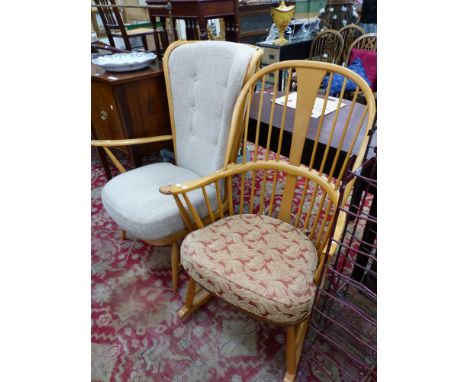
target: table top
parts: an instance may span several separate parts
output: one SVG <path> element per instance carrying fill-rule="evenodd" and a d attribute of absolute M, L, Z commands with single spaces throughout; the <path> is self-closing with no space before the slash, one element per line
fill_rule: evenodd
<path fill-rule="evenodd" d="M 123 83 L 131 82 L 137 80 L 141 80 L 145 79 L 164 75 L 162 62 L 157 60 L 150 64 L 147 68 L 139 70 L 127 72 L 110 72 L 106 71 L 100 67 L 91 63 L 91 80 L 105 83 L 111 85 L 119 85 Z"/>
<path fill-rule="evenodd" d="M 258 46 L 272 48 L 280 49 L 281 48 L 286 48 L 292 45 L 302 44 L 306 43 L 307 44 L 311 44 L 313 38 L 311 37 L 306 37 L 308 38 L 294 39 L 293 39 L 287 44 L 279 46 L 280 45 L 275 45 L 274 46 L 273 41 L 265 41 L 257 42 L 256 45 Z"/>
<path fill-rule="evenodd" d="M 366 106 L 356 102 L 349 124 L 342 147 L 341 151 L 347 152 L 351 146 L 353 135 Z M 349 112 L 351 101 L 347 100 L 342 101 L 346 104 L 340 111 L 331 143 L 331 147 L 336 148 L 339 146 L 340 137 L 346 122 Z M 269 124 L 270 112 L 272 103 L 273 89 L 265 89 L 265 94 L 263 98 L 263 103 L 262 114 L 260 118 L 261 122 L 267 125 Z M 326 145 L 334 121 L 335 111 L 324 116 L 319 142 Z M 294 121 L 295 109 L 287 107 L 284 130 L 291 133 L 293 128 Z M 309 128 L 306 136 L 308 140 L 314 141 L 320 119 L 311 117 Z M 252 119 L 257 120 L 260 97 L 260 90 L 254 94 L 251 106 L 250 117 Z M 272 126 L 279 129 L 281 123 L 283 106 L 277 104 L 275 107 Z M 364 138 L 365 130 L 365 126 L 367 122 L 367 115 L 364 122 L 353 149 L 353 154 L 357 154 L 360 148 L 360 144 Z M 278 92 L 277 98 L 285 94 L 281 92 Z"/>

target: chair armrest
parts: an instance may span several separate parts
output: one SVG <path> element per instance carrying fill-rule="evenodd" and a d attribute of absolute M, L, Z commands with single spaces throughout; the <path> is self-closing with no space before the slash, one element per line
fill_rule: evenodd
<path fill-rule="evenodd" d="M 139 138 L 126 139 L 116 140 L 92 140 L 90 145 L 97 147 L 112 147 L 127 146 L 150 143 L 166 141 L 174 139 L 172 135 L 163 135 L 159 136 Z"/>
<path fill-rule="evenodd" d="M 102 147 L 106 153 L 113 163 L 121 173 L 127 172 L 124 167 L 111 151 L 108 147 L 130 146 L 133 145 L 144 144 L 158 142 L 172 140 L 174 136 L 170 135 L 163 135 L 159 136 L 149 137 L 128 139 L 116 140 L 91 140 L 91 145 L 95 147 Z"/>
<path fill-rule="evenodd" d="M 165 185 L 160 187 L 159 190 L 162 194 L 169 195 L 176 195 L 198 189 L 209 184 L 233 174 L 232 171 L 226 170 L 219 170 L 214 173 L 197 179 L 184 182 L 180 184 L 170 185 Z"/>

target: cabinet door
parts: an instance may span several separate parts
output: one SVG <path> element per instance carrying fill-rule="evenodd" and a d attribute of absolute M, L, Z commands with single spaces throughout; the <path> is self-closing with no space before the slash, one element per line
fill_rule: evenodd
<path fill-rule="evenodd" d="M 92 81 L 91 88 L 91 120 L 94 131 L 95 139 L 123 139 L 127 138 L 121 123 L 119 113 L 111 87 L 100 82 Z"/>
<path fill-rule="evenodd" d="M 159 76 L 142 80 L 133 81 L 120 85 L 114 87 L 114 92 L 116 99 L 122 118 L 122 122 L 129 138 L 144 137 L 171 134 L 170 124 L 164 78 L 163 76 Z M 135 146 L 134 150 L 137 155 L 145 155 L 156 152 L 165 147 L 172 148 L 171 142 L 155 143 Z"/>

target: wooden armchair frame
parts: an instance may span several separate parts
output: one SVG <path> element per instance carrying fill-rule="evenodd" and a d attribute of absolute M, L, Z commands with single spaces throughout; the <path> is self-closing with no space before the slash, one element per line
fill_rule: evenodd
<path fill-rule="evenodd" d="M 362 163 L 368 140 L 368 132 L 372 126 L 375 115 L 375 103 L 370 86 L 355 73 L 346 68 L 332 64 L 308 61 L 285 61 L 268 66 L 256 73 L 243 88 L 235 107 L 229 138 L 230 155 L 226 156 L 224 168 L 211 175 L 181 184 L 160 187 L 162 193 L 173 196 L 189 232 L 201 228 L 227 215 L 250 213 L 273 216 L 294 226 L 306 234 L 314 243 L 319 257 L 314 276 L 315 284 L 319 281 L 321 270 L 337 247 L 331 243 L 330 237 L 339 238 L 343 230 L 345 218 L 338 208 L 348 197 L 353 186 L 351 182 L 340 193 L 340 184 L 347 168 L 356 169 Z M 342 102 L 347 79 L 354 81 L 365 96 L 367 102 L 355 130 L 351 132 L 350 119 L 346 117 L 338 145 L 343 145 L 345 134 L 350 133 L 353 137 L 352 141 L 355 145 L 360 132 L 364 133 L 362 141 L 358 144 L 358 153 L 352 167 L 350 159 L 352 146 L 340 168 L 337 154 L 331 154 L 330 147 L 333 133 L 337 128 L 337 115 L 344 110 L 338 107 L 322 159 L 322 164 L 318 170 L 311 167 L 317 154 L 315 143 L 309 167 L 300 164 L 311 116 L 311 112 L 325 75 L 332 76 L 339 73 L 345 77 L 339 100 Z M 283 107 L 281 132 L 276 152 L 270 147 L 275 100 L 278 94 L 277 85 L 279 70 L 287 70 L 286 105 L 293 71 L 297 74 L 298 83 L 296 111 L 289 158 L 281 157 L 282 142 L 287 106 Z M 250 107 L 258 83 L 261 82 L 260 98 L 264 98 L 266 81 L 271 72 L 275 77 L 274 91 L 271 103 L 270 118 L 266 155 L 261 155 L 258 143 L 260 123 L 256 124 L 253 154 L 247 154 Z M 285 326 L 287 334 L 286 349 L 286 373 L 284 381 L 289 382 L 294 380 L 309 320 L 309 315 L 300 321 L 286 324 L 268 321 L 277 325 Z M 209 300 L 216 293 L 203 288 L 190 278 L 185 304 L 178 312 L 180 318 L 186 318 Z M 209 219 L 203 220 L 191 202 L 188 193 L 198 189 L 202 189 Z M 216 188 L 218 206 L 224 206 L 214 211 L 207 196 L 207 187 Z M 330 175 L 325 174 L 323 165 L 328 157 L 334 160 Z M 234 205 L 234 183 L 240 186 L 239 208 Z M 299 202 L 294 203 L 294 196 L 300 181 L 303 188 Z M 242 163 L 234 163 L 237 156 L 239 141 L 242 141 Z M 271 190 L 269 196 L 267 190 L 267 171 L 273 172 Z M 277 191 L 277 181 L 282 174 L 285 180 L 283 192 Z M 246 179 L 252 179 L 251 192 L 245 192 Z M 355 97 L 347 112 L 352 114 L 356 105 Z M 326 103 L 325 101 L 319 123 L 319 131 L 322 125 Z M 262 179 L 259 187 L 253 187 L 253 179 Z M 254 204 L 255 194 L 260 194 L 259 205 Z M 337 168 L 339 173 L 338 178 L 331 178 Z M 224 183 L 226 192 L 223 197 L 220 191 Z M 331 80 L 324 96 L 328 97 Z M 321 134 L 317 130 L 316 143 Z M 258 121 L 262 112 L 260 107 Z M 247 312 L 257 318 L 263 318 Z"/>
<path fill-rule="evenodd" d="M 166 52 L 163 60 L 163 64 L 168 102 L 171 127 L 172 134 L 157 136 L 118 140 L 92 140 L 91 145 L 95 147 L 102 147 L 112 162 L 121 173 L 127 172 L 125 168 L 112 152 L 111 148 L 144 144 L 156 142 L 169 141 L 173 141 L 174 152 L 177 162 L 177 151 L 175 142 L 176 130 L 174 119 L 174 112 L 168 63 L 170 55 L 178 46 L 194 43 L 198 41 L 176 41 L 169 46 Z M 190 231 L 185 229 L 176 233 L 154 241 L 144 241 L 153 246 L 159 246 L 172 245 L 171 255 L 172 277 L 173 291 L 177 290 L 179 270 L 180 266 L 178 240 L 185 236 Z M 244 80 L 244 85 L 259 67 L 263 53 L 263 49 L 257 48 L 248 66 Z M 125 231 L 121 231 L 121 238 L 125 239 L 126 235 Z"/>

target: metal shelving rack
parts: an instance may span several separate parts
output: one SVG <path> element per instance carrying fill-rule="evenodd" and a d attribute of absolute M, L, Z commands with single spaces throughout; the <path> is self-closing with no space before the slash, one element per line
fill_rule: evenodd
<path fill-rule="evenodd" d="M 344 233 L 337 243 L 338 247 L 335 257 L 322 271 L 320 287 L 318 287 L 312 311 L 310 329 L 314 335 L 314 341 L 327 342 L 337 355 L 334 359 L 324 353 L 320 353 L 337 367 L 341 380 L 346 381 L 377 381 L 377 375 L 377 246 L 377 205 L 376 156 L 365 162 L 358 171 L 349 173 L 342 187 L 355 180 L 353 194 L 348 203 L 342 210 L 346 213 L 347 217 Z"/>

